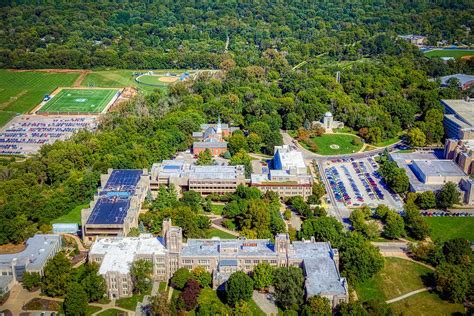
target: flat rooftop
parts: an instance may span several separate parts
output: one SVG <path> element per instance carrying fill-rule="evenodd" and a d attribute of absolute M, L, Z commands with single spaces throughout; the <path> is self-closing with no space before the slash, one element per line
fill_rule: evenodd
<path fill-rule="evenodd" d="M 454 114 L 462 121 L 468 126 L 470 127 L 474 126 L 474 100 L 470 101 L 467 101 L 463 99 L 456 100 L 450 99 L 452 100 L 441 100 L 442 103 L 447 107 L 446 112 L 448 114 Z"/>
<path fill-rule="evenodd" d="M 252 256 L 269 257 L 267 256 L 275 257 L 274 246 L 269 239 L 248 239 L 226 240 L 215 237 L 211 239 L 188 239 L 188 242 L 183 247 L 181 253 L 181 257 L 188 256 L 225 256 L 228 250 L 229 255 L 233 258 L 237 258 L 240 256 Z M 230 250 L 236 250 L 234 252 Z"/>
<path fill-rule="evenodd" d="M 53 250 L 61 244 L 61 237 L 58 235 L 44 234 L 38 234 L 26 240 L 26 248 L 22 251 L 17 253 L 0 255 L 0 268 L 4 268 L 11 267 L 12 260 L 16 260 L 17 265 L 27 265 L 29 269 L 41 269 L 48 259 Z"/>
<path fill-rule="evenodd" d="M 413 164 L 417 166 L 419 170 L 421 170 L 425 176 L 465 176 L 466 174 L 451 160 L 413 160 Z"/>
<path fill-rule="evenodd" d="M 235 179 L 240 175 L 244 175 L 244 168 L 242 165 L 232 166 L 220 166 L 214 165 L 216 166 L 192 166 L 189 173 L 189 180 L 208 179 L 212 179 L 231 180 Z"/>
<path fill-rule="evenodd" d="M 463 85 L 472 81 L 474 81 L 474 77 L 473 75 L 469 75 L 463 74 L 457 73 L 459 74 L 455 74 L 441 77 L 440 76 L 441 84 L 446 85 L 450 79 L 455 78 L 459 80 L 459 84 L 462 85 Z"/>
<path fill-rule="evenodd" d="M 136 186 L 140 180 L 143 170 L 128 169 L 112 170 L 106 184 L 99 194 L 99 198 L 96 203 L 87 221 L 87 224 L 123 224 L 128 212 L 130 205 L 130 200 L 136 190 Z"/>
<path fill-rule="evenodd" d="M 99 269 L 99 274 L 105 274 L 108 272 L 118 272 L 126 275 L 130 270 L 131 265 L 134 260 L 135 256 L 140 255 L 165 254 L 166 249 L 158 238 L 145 234 L 138 237 L 124 237 L 102 238 L 97 240 L 92 246 L 90 251 L 90 255 L 105 255 Z"/>

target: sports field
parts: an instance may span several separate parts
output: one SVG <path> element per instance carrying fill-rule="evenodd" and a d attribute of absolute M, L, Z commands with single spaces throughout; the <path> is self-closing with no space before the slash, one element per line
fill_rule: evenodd
<path fill-rule="evenodd" d="M 0 69 L 0 126 L 6 124 L 10 119 L 16 115 L 28 112 L 41 102 L 45 94 L 48 94 L 59 86 L 71 86 L 80 74 L 78 72 L 70 73 L 48 72 L 22 71 L 13 71 Z"/>
<path fill-rule="evenodd" d="M 438 50 L 433 50 L 425 52 L 425 56 L 430 57 L 449 57 L 460 58 L 464 56 L 473 56 L 474 54 L 474 50 L 453 49 L 436 49 Z"/>
<path fill-rule="evenodd" d="M 61 91 L 39 109 L 37 113 L 101 113 L 117 92 L 117 89 L 62 89 Z"/>

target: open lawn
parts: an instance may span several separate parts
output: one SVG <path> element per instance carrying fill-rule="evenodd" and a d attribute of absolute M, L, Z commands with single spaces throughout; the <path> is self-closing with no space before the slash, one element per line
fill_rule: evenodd
<path fill-rule="evenodd" d="M 474 50 L 453 49 L 439 49 L 437 50 L 432 50 L 425 53 L 425 56 L 430 57 L 450 57 L 459 58 L 465 56 L 474 56 Z"/>
<path fill-rule="evenodd" d="M 218 229 L 212 228 L 208 230 L 207 237 L 210 238 L 215 237 L 219 237 L 222 239 L 234 239 L 238 238 L 228 233 Z"/>
<path fill-rule="evenodd" d="M 150 86 L 138 83 L 135 79 L 134 73 L 143 73 L 147 71 L 143 70 L 105 70 L 103 71 L 95 71 L 88 73 L 84 80 L 82 81 L 81 85 L 85 87 L 90 87 L 88 86 L 97 87 L 120 87 L 131 86 L 139 89 L 146 93 L 152 91 L 156 89 L 166 89 L 167 85 L 165 82 L 161 87 Z M 171 72 L 181 73 L 184 71 L 177 70 L 173 71 L 169 70 L 154 70 L 153 72 L 156 74 Z"/>
<path fill-rule="evenodd" d="M 80 225 L 81 223 L 81 210 L 86 207 L 90 204 L 84 204 L 75 207 L 68 213 L 62 216 L 51 221 L 51 224 L 58 223 L 76 223 Z"/>
<path fill-rule="evenodd" d="M 415 316 L 435 316 L 454 315 L 458 313 L 464 314 L 464 308 L 462 304 L 453 304 L 440 299 L 437 293 L 423 292 L 418 294 L 417 294 L 400 301 L 390 304 L 394 315 Z"/>
<path fill-rule="evenodd" d="M 0 69 L 0 125 L 3 125 L 16 114 L 28 112 L 41 102 L 45 94 L 49 94 L 59 86 L 71 86 L 79 75 L 79 72 L 69 73 L 37 72 L 33 71 L 13 71 Z"/>
<path fill-rule="evenodd" d="M 120 313 L 124 313 L 123 311 L 116 309 L 110 308 L 112 309 L 109 309 L 105 310 L 98 314 L 100 316 L 115 316 L 119 314 Z"/>
<path fill-rule="evenodd" d="M 399 141 L 400 141 L 400 137 L 398 135 L 397 137 L 391 138 L 381 142 L 374 144 L 373 145 L 377 147 L 386 147 L 396 143 Z"/>
<path fill-rule="evenodd" d="M 116 306 L 132 311 L 135 311 L 138 302 L 142 302 L 144 297 L 144 295 L 143 294 L 139 295 L 136 294 L 132 296 L 125 298 L 121 298 L 116 301 Z"/>
<path fill-rule="evenodd" d="M 322 155 L 333 155 L 348 154 L 352 153 L 357 152 L 362 148 L 362 144 L 358 145 L 353 145 L 352 141 L 358 137 L 345 134 L 325 134 L 319 137 L 314 137 L 310 139 L 317 145 L 318 149 L 315 153 Z M 311 149 L 307 145 L 302 142 L 299 142 L 308 149 Z M 332 145 L 335 148 L 331 148 Z"/>
<path fill-rule="evenodd" d="M 248 304 L 253 316 L 264 316 L 266 315 L 255 302 L 252 298 L 248 303 Z"/>
<path fill-rule="evenodd" d="M 88 305 L 85 312 L 86 316 L 92 315 L 93 314 L 101 310 L 101 307 L 96 306 Z"/>
<path fill-rule="evenodd" d="M 221 204 L 212 204 L 211 208 L 211 212 L 216 215 L 222 215 L 223 210 L 225 205 Z"/>
<path fill-rule="evenodd" d="M 452 238 L 461 237 L 466 239 L 472 242 L 474 241 L 474 217 L 425 217 L 425 219 L 430 226 L 431 230 L 431 235 L 432 239 L 439 239 L 444 241 Z"/>
<path fill-rule="evenodd" d="M 56 95 L 39 109 L 37 113 L 53 113 L 57 114 L 62 113 L 101 113 L 111 101 L 113 97 L 117 94 L 118 90 L 114 89 L 63 89 Z"/>
<path fill-rule="evenodd" d="M 417 263 L 402 259 L 388 257 L 390 258 L 385 258 L 385 265 L 382 271 L 369 280 L 358 285 L 355 289 L 360 300 L 365 301 L 373 299 L 377 299 L 385 301 L 424 287 L 426 286 L 423 281 L 432 271 L 429 269 Z"/>

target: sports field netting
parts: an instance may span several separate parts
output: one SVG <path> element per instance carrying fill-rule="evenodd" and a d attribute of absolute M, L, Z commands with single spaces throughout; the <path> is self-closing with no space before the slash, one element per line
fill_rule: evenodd
<path fill-rule="evenodd" d="M 118 91 L 117 89 L 63 89 L 43 106 L 39 109 L 38 113 L 101 113 Z"/>

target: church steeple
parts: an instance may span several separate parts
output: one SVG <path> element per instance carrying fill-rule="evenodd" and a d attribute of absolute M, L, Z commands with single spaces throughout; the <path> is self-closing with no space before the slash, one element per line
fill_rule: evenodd
<path fill-rule="evenodd" d="M 216 133 L 218 134 L 222 134 L 222 129 L 220 115 L 218 117 L 218 121 L 216 129 Z"/>

